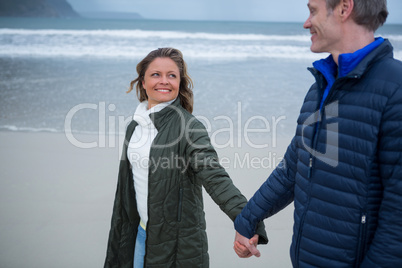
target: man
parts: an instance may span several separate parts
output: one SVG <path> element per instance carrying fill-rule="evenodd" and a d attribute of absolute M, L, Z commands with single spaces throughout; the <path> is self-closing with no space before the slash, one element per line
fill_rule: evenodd
<path fill-rule="evenodd" d="M 310 69 L 316 80 L 308 92 L 301 110 L 295 135 L 285 154 L 283 162 L 272 173 L 235 220 L 236 235 L 235 250 L 240 257 L 259 256 L 253 237 L 257 223 L 273 215 L 294 201 L 294 231 L 290 253 L 293 267 L 402 267 L 402 63 L 393 58 L 393 49 L 389 41 L 374 37 L 375 30 L 384 23 L 388 14 L 385 0 L 309 0 L 308 5 L 311 14 L 303 26 L 311 32 L 311 51 L 316 52 L 329 52 L 330 56 L 314 63 Z"/>

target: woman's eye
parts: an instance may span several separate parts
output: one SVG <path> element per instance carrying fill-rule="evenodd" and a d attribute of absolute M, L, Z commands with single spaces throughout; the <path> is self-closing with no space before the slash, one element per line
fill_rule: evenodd
<path fill-rule="evenodd" d="M 176 75 L 174 74 L 170 74 L 170 77 L 175 78 L 176 78 Z"/>
<path fill-rule="evenodd" d="M 157 73 L 155 73 L 150 76 L 159 76 L 159 74 Z"/>

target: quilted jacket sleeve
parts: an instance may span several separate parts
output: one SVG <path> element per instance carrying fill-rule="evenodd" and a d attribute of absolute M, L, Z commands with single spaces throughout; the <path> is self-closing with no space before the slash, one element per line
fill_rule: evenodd
<path fill-rule="evenodd" d="M 296 159 L 296 153 L 295 138 L 294 138 L 288 148 L 282 161 L 249 201 L 242 211 L 237 217 L 235 221 L 235 229 L 242 235 L 250 239 L 255 233 L 257 224 L 266 218 L 276 213 L 285 207 L 293 201 L 294 195 L 293 193 L 295 181 Z"/>
<path fill-rule="evenodd" d="M 207 192 L 224 213 L 228 215 L 233 222 L 236 217 L 248 201 L 234 184 L 225 170 L 220 164 L 218 158 L 217 154 L 210 142 L 209 136 L 204 127 L 199 121 L 195 121 L 190 128 L 191 130 L 188 136 L 187 156 L 189 156 L 192 170 L 195 174 L 197 181 L 202 184 Z M 259 242 L 260 244 L 264 244 L 268 243 L 268 240 L 263 222 L 258 225 L 258 233 L 260 237 Z"/>
<path fill-rule="evenodd" d="M 362 267 L 401 267 L 402 265 L 402 171 L 402 88 L 400 84 L 391 98 L 390 97 L 383 116 L 379 140 L 378 155 L 380 167 L 380 172 L 383 188 L 383 197 L 378 218 L 378 226 L 370 247 L 363 260 Z"/>

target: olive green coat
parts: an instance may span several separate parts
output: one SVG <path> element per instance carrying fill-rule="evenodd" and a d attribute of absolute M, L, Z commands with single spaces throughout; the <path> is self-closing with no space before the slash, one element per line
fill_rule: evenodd
<path fill-rule="evenodd" d="M 218 162 L 218 158 L 204 127 L 196 118 L 181 107 L 179 99 L 176 101 L 159 112 L 149 115 L 158 131 L 151 148 L 149 163 L 149 183 L 147 237 L 146 244 L 145 267 L 209 267 L 207 236 L 205 231 L 206 227 L 203 208 L 202 185 L 212 198 L 229 217 L 233 221 L 248 201 L 233 184 L 228 175 Z M 130 164 L 127 158 L 127 147 L 137 123 L 132 120 L 127 129 L 122 158 L 120 163 L 117 188 L 114 205 L 105 266 L 118 268 L 133 267 L 133 257 L 136 236 L 140 218 L 136 208 L 136 201 Z M 262 224 L 259 231 L 261 243 L 268 243 L 263 225 Z"/>

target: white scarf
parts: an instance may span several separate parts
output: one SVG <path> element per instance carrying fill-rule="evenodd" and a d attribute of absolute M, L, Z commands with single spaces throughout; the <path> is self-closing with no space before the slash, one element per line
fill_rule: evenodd
<path fill-rule="evenodd" d="M 148 101 L 141 102 L 138 106 L 133 116 L 133 120 L 138 123 L 132 136 L 128 147 L 127 154 L 129 160 L 132 166 L 133 177 L 134 181 L 134 186 L 136 194 L 137 208 L 142 221 L 146 226 L 148 218 L 147 211 L 148 189 L 148 175 L 149 161 L 154 161 L 149 159 L 150 150 L 152 143 L 158 132 L 150 118 L 149 114 L 158 112 L 167 106 L 171 104 L 174 100 L 168 102 L 162 103 L 148 109 Z"/>

